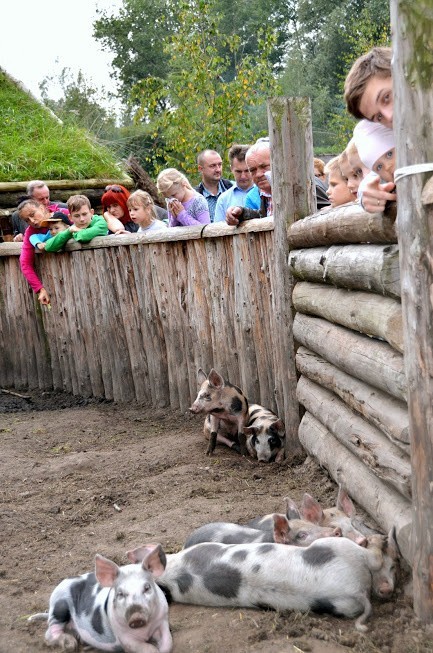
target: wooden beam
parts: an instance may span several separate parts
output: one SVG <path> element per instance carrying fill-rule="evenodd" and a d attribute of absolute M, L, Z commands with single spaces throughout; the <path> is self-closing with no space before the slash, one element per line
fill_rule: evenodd
<path fill-rule="evenodd" d="M 293 279 L 287 263 L 288 251 L 287 229 L 296 220 L 310 214 L 313 210 L 313 161 L 311 117 L 310 103 L 308 99 L 275 98 L 268 101 L 268 117 L 271 152 L 272 181 L 272 196 L 274 217 L 275 277 L 278 281 L 273 290 L 272 296 L 274 324 L 277 331 L 277 348 L 275 354 L 277 358 L 275 388 L 279 415 L 283 414 L 286 428 L 286 454 L 289 458 L 297 455 L 302 449 L 298 440 L 299 410 L 296 395 L 297 376 L 296 372 L 291 301 L 293 286 Z"/>
<path fill-rule="evenodd" d="M 433 172 L 421 173 L 411 168 L 408 175 L 397 182 L 398 204 L 398 223 L 405 353 L 411 438 L 413 493 L 413 539 L 414 563 L 413 568 L 414 608 L 418 617 L 425 622 L 433 622 L 433 370 L 433 205 L 427 191 L 423 192 Z M 410 167 L 417 164 L 433 162 L 433 134 L 431 126 L 433 111 L 433 74 L 431 40 L 433 32 L 433 17 L 431 0 L 418 0 L 415 4 L 409 0 L 392 0 L 391 5 L 393 44 L 394 129 L 397 155 L 397 168 Z"/>

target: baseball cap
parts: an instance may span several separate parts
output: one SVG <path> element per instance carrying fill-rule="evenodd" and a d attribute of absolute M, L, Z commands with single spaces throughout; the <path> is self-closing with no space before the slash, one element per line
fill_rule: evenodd
<path fill-rule="evenodd" d="M 43 227 L 48 226 L 52 223 L 61 221 L 70 226 L 71 224 L 69 217 L 62 212 L 60 211 L 55 211 L 50 218 L 48 218 L 39 224 Z"/>

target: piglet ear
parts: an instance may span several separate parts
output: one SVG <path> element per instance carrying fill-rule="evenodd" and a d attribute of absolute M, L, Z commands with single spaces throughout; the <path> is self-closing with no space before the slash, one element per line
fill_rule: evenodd
<path fill-rule="evenodd" d="M 285 426 L 283 420 L 279 419 L 278 420 L 272 423 L 270 427 L 270 430 L 282 437 L 285 435 Z"/>
<path fill-rule="evenodd" d="M 395 526 L 392 526 L 387 536 L 386 545 L 386 552 L 393 560 L 397 560 L 400 556 L 400 553 L 396 536 L 396 531 Z"/>
<path fill-rule="evenodd" d="M 207 376 L 203 370 L 202 368 L 199 368 L 197 375 L 198 382 L 200 385 L 205 381 L 207 380 Z"/>
<path fill-rule="evenodd" d="M 306 520 L 319 525 L 323 522 L 324 516 L 323 510 L 320 505 L 312 496 L 307 493 L 305 493 L 302 500 L 301 509 L 301 514 Z"/>
<path fill-rule="evenodd" d="M 246 435 L 252 435 L 256 434 L 256 428 L 254 427 L 244 427 L 243 429 L 243 433 Z"/>
<path fill-rule="evenodd" d="M 339 490 L 337 498 L 337 505 L 336 503 L 337 508 L 345 513 L 347 517 L 352 517 L 356 514 L 356 510 L 354 505 L 347 491 L 343 485 L 339 483 Z"/>
<path fill-rule="evenodd" d="M 111 587 L 113 584 L 119 573 L 119 567 L 115 563 L 99 554 L 96 554 L 95 559 L 95 574 L 97 579 L 99 583 L 102 587 Z"/>
<path fill-rule="evenodd" d="M 139 547 L 133 550 L 128 551 L 126 554 L 127 558 L 130 562 L 134 564 L 139 563 L 141 564 L 143 560 L 148 554 L 150 549 L 151 550 L 158 545 L 157 544 L 152 544 L 147 544 Z"/>
<path fill-rule="evenodd" d="M 289 539 L 288 535 L 289 535 L 290 528 L 288 520 L 285 516 L 275 513 L 273 516 L 274 527 L 273 528 L 274 542 L 279 543 L 286 544 Z"/>
<path fill-rule="evenodd" d="M 286 515 L 287 519 L 301 519 L 301 515 L 298 508 L 297 504 L 289 497 L 285 497 L 286 507 Z"/>
<path fill-rule="evenodd" d="M 209 374 L 208 379 L 211 384 L 215 387 L 217 388 L 221 388 L 225 385 L 223 377 L 213 368 L 212 368 Z"/>
<path fill-rule="evenodd" d="M 147 570 L 151 572 L 155 577 L 161 576 L 166 568 L 167 560 L 165 552 L 160 544 L 155 544 L 152 549 L 151 546 L 146 547 L 148 548 L 147 555 L 143 558 L 142 563 L 142 567 Z"/>

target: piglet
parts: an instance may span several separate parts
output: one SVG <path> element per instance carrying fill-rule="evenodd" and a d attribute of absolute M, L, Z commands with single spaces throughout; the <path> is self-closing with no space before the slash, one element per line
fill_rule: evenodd
<path fill-rule="evenodd" d="M 164 594 L 155 582 L 155 578 L 163 573 L 166 565 L 166 556 L 160 544 L 148 545 L 139 564 L 131 564 L 120 567 L 110 560 L 98 554 L 95 558 L 95 572 L 64 580 L 56 587 L 51 595 L 48 615 L 48 628 L 45 634 L 45 640 L 48 645 L 61 647 L 64 651 L 75 651 L 79 640 L 102 651 L 123 651 L 127 653 L 172 653 L 172 637 L 169 629 L 168 616 L 168 606 Z M 33 615 L 30 619 L 39 618 L 44 615 Z"/>
<path fill-rule="evenodd" d="M 205 436 L 209 439 L 209 445 L 206 454 L 211 455 L 215 448 L 217 442 L 222 443 L 238 451 L 243 455 L 247 455 L 246 438 L 244 431 L 248 413 L 248 400 L 239 388 L 225 380 L 215 369 L 211 369 L 208 377 L 200 367 L 198 374 L 198 380 L 201 386 L 196 399 L 189 410 L 194 414 L 205 413 L 206 417 L 204 427 Z"/>
<path fill-rule="evenodd" d="M 202 542 L 218 542 L 228 544 L 236 544 L 258 542 L 273 542 L 290 545 L 301 546 L 307 546 L 316 539 L 323 537 L 341 536 L 341 531 L 337 528 L 320 527 L 304 520 L 297 519 L 289 521 L 285 515 L 274 513 L 272 517 L 272 526 L 268 529 L 257 529 L 232 523 L 220 522 L 209 523 L 198 528 L 189 535 L 183 548 L 187 548 Z"/>
<path fill-rule="evenodd" d="M 270 410 L 258 404 L 251 404 L 248 409 L 248 419 L 244 432 L 247 437 L 246 444 L 249 454 L 260 462 L 268 462 L 273 461 L 280 462 L 284 459 L 285 449 L 285 429 L 284 422 Z"/>

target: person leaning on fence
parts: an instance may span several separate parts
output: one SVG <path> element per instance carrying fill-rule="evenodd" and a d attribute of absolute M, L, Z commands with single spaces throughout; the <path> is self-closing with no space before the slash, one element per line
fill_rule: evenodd
<path fill-rule="evenodd" d="M 389 129 L 393 128 L 393 91 L 392 68 L 391 64 L 392 54 L 391 48 L 383 47 L 376 47 L 356 60 L 346 78 L 344 89 L 344 97 L 349 113 L 359 119 L 366 119 L 371 122 L 381 124 Z M 396 200 L 395 185 L 393 181 L 382 185 L 378 176 L 366 182 L 362 191 L 362 205 L 365 210 L 372 213 L 383 211 L 387 202 Z"/>
<path fill-rule="evenodd" d="M 41 205 L 46 207 L 50 212 L 54 212 L 60 209 L 66 209 L 66 204 L 59 202 L 50 202 L 50 191 L 45 182 L 38 180 L 32 180 L 27 184 L 26 191 L 26 196 L 21 201 L 28 199 L 36 200 Z M 13 237 L 14 242 L 22 242 L 24 238 L 24 234 L 28 224 L 20 218 L 18 211 L 17 209 L 12 215 L 12 224 L 14 239 Z"/>
<path fill-rule="evenodd" d="M 109 231 L 114 234 L 130 233 L 134 233 L 138 230 L 138 226 L 131 220 L 127 204 L 130 193 L 124 186 L 115 184 L 107 185 L 101 199 L 101 203 L 103 208 L 103 216 L 107 224 Z"/>
<path fill-rule="evenodd" d="M 25 232 L 20 257 L 20 263 L 21 271 L 35 293 L 37 293 L 39 302 L 44 305 L 50 305 L 50 299 L 48 293 L 44 287 L 34 268 L 35 260 L 35 250 L 30 241 L 30 237 L 35 234 L 46 234 L 48 230 L 46 226 L 42 226 L 44 222 L 52 215 L 48 208 L 35 199 L 27 199 L 20 203 L 17 210 L 20 218 L 28 225 Z M 62 209 L 62 211 L 68 213 L 68 209 Z"/>
<path fill-rule="evenodd" d="M 66 230 L 71 224 L 69 217 L 59 211 L 55 211 L 48 219 L 44 220 L 41 224 L 42 227 L 48 227 L 48 232 L 45 234 L 34 234 L 30 236 L 30 243 L 37 249 L 41 251 L 45 249 L 46 241 L 54 237 L 59 233 Z"/>
<path fill-rule="evenodd" d="M 210 217 L 208 204 L 205 198 L 193 189 L 186 176 L 174 168 L 168 168 L 159 173 L 157 180 L 157 186 L 158 190 L 166 199 L 169 223 L 169 227 L 182 226 L 189 226 L 210 224 Z"/>
<path fill-rule="evenodd" d="M 233 144 L 229 150 L 228 155 L 231 171 L 234 177 L 235 181 L 233 185 L 219 196 L 216 203 L 214 222 L 224 222 L 226 218 L 226 212 L 229 207 L 234 206 L 243 206 L 245 202 L 248 191 L 253 187 L 252 177 L 245 160 L 246 154 L 250 146 L 249 145 Z"/>
<path fill-rule="evenodd" d="M 87 243 L 95 237 L 108 235 L 108 228 L 105 219 L 101 216 L 95 215 L 87 196 L 81 195 L 74 195 L 69 198 L 67 203 L 72 224 L 66 230 L 59 233 L 53 238 L 46 241 L 45 246 L 45 252 L 57 252 L 63 248 L 72 237 L 76 242 Z"/>
<path fill-rule="evenodd" d="M 134 223 L 138 225 L 138 233 L 144 233 L 148 234 L 158 231 L 163 231 L 168 228 L 167 224 L 158 218 L 154 202 L 149 193 L 140 189 L 132 193 L 128 199 L 127 204 L 131 219 Z"/>

